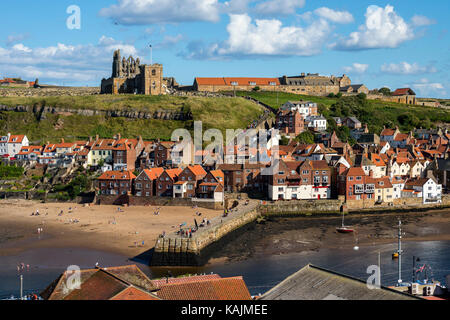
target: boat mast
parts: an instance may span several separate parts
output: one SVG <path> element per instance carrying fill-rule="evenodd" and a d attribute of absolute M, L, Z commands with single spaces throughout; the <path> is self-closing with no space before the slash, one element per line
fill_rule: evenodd
<path fill-rule="evenodd" d="M 398 229 L 398 254 L 399 258 L 398 259 L 398 273 L 399 275 L 398 284 L 399 286 L 402 282 L 402 278 L 401 274 L 402 270 L 402 250 L 401 243 L 402 235 L 401 220 L 399 220 Z"/>

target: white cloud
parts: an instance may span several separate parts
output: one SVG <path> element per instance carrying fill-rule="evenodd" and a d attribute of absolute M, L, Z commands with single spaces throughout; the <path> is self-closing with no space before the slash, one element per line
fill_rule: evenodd
<path fill-rule="evenodd" d="M 235 14 L 240 14 L 245 13 L 249 11 L 248 7 L 250 3 L 254 1 L 255 0 L 228 0 L 230 1 L 225 1 L 223 4 L 222 2 L 220 10 L 222 13 Z"/>
<path fill-rule="evenodd" d="M 368 64 L 354 63 L 353 62 L 352 66 L 348 66 L 343 68 L 346 73 L 357 73 L 361 74 L 366 72 L 368 70 L 369 66 Z"/>
<path fill-rule="evenodd" d="M 269 16 L 284 15 L 288 15 L 295 14 L 296 10 L 303 7 L 305 4 L 305 0 L 270 0 L 261 2 L 256 5 L 255 10 L 256 13 L 262 15 Z"/>
<path fill-rule="evenodd" d="M 65 80 L 66 84 L 73 83 L 99 83 L 102 78 L 108 76 L 110 72 L 113 51 L 119 48 L 124 56 L 131 55 L 136 56 L 138 52 L 133 45 L 125 44 L 112 38 L 102 36 L 97 44 L 78 45 L 76 46 L 59 43 L 55 46 L 32 48 L 27 47 L 20 43 L 10 48 L 4 48 L 0 47 L 0 54 L 2 58 L 0 62 L 0 69 L 5 74 L 12 76 L 20 76 L 27 79 L 42 78 L 43 82 L 51 82 L 55 80 Z"/>
<path fill-rule="evenodd" d="M 128 0 L 116 0 L 119 2 L 107 8 L 102 8 L 99 15 L 112 18 L 115 22 L 126 25 L 141 25 L 159 23 L 172 23 L 198 21 L 208 21 L 215 22 L 219 20 L 219 5 L 218 0 Z"/>
<path fill-rule="evenodd" d="M 319 16 L 326 19 L 336 23 L 340 23 L 344 24 L 353 22 L 354 20 L 352 14 L 346 11 L 337 11 L 326 7 L 322 7 L 315 10 L 314 13 Z"/>
<path fill-rule="evenodd" d="M 332 28 L 325 19 L 318 19 L 305 28 L 293 26 L 283 26 L 282 22 L 276 19 L 268 20 L 257 20 L 253 23 L 251 18 L 246 14 L 241 15 L 230 15 L 230 22 L 227 27 L 229 38 L 221 44 L 214 44 L 207 47 L 200 46 L 198 42 L 187 48 L 191 51 L 186 58 L 197 59 L 238 56 L 272 56 L 276 55 L 281 56 L 312 56 L 320 53 L 325 42 L 331 32 Z"/>
<path fill-rule="evenodd" d="M 422 26 L 426 26 L 431 25 L 436 23 L 436 21 L 425 16 L 419 15 L 414 15 L 411 20 L 412 25 L 415 26 L 419 27 Z"/>
<path fill-rule="evenodd" d="M 421 66 L 417 63 L 400 62 L 401 63 L 395 64 L 396 63 L 385 64 L 381 66 L 381 71 L 387 73 L 393 74 L 408 75 L 416 74 L 431 73 L 436 73 L 437 71 L 436 67 L 430 66 Z"/>
<path fill-rule="evenodd" d="M 29 38 L 31 36 L 27 33 L 25 34 L 13 34 L 8 36 L 6 42 L 7 45 L 9 46 L 15 43 L 20 42 Z"/>
<path fill-rule="evenodd" d="M 174 46 L 185 38 L 183 36 L 182 34 L 179 34 L 175 36 L 165 35 L 161 42 L 156 45 L 155 46 L 156 49 L 164 49 L 169 48 Z"/>
<path fill-rule="evenodd" d="M 404 42 L 414 38 L 414 31 L 412 27 L 406 23 L 404 19 L 395 12 L 393 6 L 388 5 L 384 8 L 373 5 L 368 7 L 365 15 L 366 19 L 365 24 L 360 26 L 358 31 L 351 33 L 348 38 L 342 39 L 330 46 L 338 50 L 356 50 L 382 48 L 395 48 Z"/>
<path fill-rule="evenodd" d="M 443 84 L 435 82 L 435 83 L 430 82 L 428 79 L 424 78 L 417 83 L 413 83 L 412 87 L 419 92 L 421 96 L 426 97 L 433 97 L 431 96 L 436 95 L 443 96 L 447 94 L 447 93 Z"/>

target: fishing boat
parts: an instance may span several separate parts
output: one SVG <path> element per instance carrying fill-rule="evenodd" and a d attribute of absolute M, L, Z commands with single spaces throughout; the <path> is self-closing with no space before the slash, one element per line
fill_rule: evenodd
<path fill-rule="evenodd" d="M 347 226 L 345 226 L 344 219 L 344 212 L 342 215 L 342 223 L 341 227 L 336 228 L 337 232 L 340 233 L 353 233 L 354 231 L 353 227 Z"/>

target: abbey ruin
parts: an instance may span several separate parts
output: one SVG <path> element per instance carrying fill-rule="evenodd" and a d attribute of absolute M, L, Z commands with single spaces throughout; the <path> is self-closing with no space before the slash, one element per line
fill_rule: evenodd
<path fill-rule="evenodd" d="M 163 68 L 162 64 L 142 65 L 139 58 L 135 59 L 131 56 L 127 59 L 124 56 L 122 59 L 120 50 L 115 50 L 113 57 L 112 74 L 111 78 L 102 80 L 101 85 L 101 94 L 126 94 L 163 95 L 169 93 L 169 88 L 177 85 L 175 80 L 172 78 L 163 78 Z"/>

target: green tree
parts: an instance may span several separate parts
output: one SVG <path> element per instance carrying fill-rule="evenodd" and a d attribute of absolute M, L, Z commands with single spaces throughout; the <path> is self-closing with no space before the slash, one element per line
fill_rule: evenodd
<path fill-rule="evenodd" d="M 379 88 L 378 92 L 383 95 L 386 96 L 390 96 L 391 94 L 391 90 L 389 88 L 385 87 L 384 87 L 380 89 Z"/>
<path fill-rule="evenodd" d="M 282 135 L 284 136 L 281 136 L 280 143 L 279 141 L 280 145 L 285 146 L 289 144 L 289 140 L 286 136 Z"/>
<path fill-rule="evenodd" d="M 306 131 L 298 135 L 295 139 L 297 141 L 303 144 L 313 144 L 315 140 L 314 134 L 309 131 Z"/>

